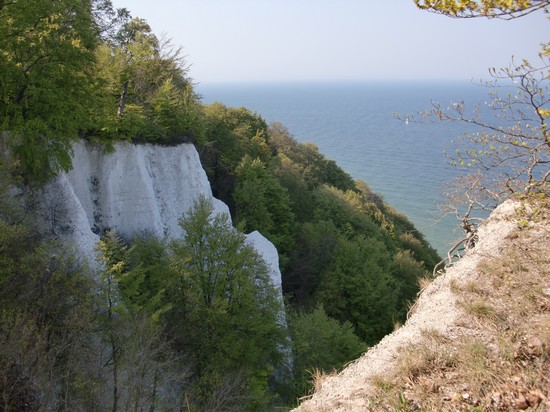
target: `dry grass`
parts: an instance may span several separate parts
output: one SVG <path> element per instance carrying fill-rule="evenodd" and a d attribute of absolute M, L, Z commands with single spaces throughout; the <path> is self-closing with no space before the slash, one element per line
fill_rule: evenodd
<path fill-rule="evenodd" d="M 423 330 L 422 340 L 408 347 L 403 353 L 397 369 L 387 376 L 376 376 L 373 380 L 374 394 L 369 400 L 373 410 L 412 411 L 504 411 L 517 410 L 550 411 L 550 261 L 548 223 L 548 207 L 545 213 L 538 212 L 536 226 L 546 222 L 546 226 L 535 230 L 520 228 L 509 237 L 510 241 L 497 259 L 483 261 L 478 267 L 478 277 L 463 282 L 453 281 L 450 288 L 459 296 L 458 303 L 465 313 L 465 318 L 461 323 L 463 332 L 451 339 L 434 330 Z"/>
<path fill-rule="evenodd" d="M 300 398 L 300 401 L 310 398 L 316 392 L 320 391 L 322 387 L 323 383 L 327 377 L 334 376 L 338 373 L 335 369 L 331 372 L 327 372 L 321 369 L 316 368 L 310 371 L 309 370 L 310 376 L 310 382 L 312 387 L 309 394 Z"/>
<path fill-rule="evenodd" d="M 429 276 L 425 276 L 418 279 L 418 285 L 421 291 L 427 288 L 433 281 L 433 277 Z"/>

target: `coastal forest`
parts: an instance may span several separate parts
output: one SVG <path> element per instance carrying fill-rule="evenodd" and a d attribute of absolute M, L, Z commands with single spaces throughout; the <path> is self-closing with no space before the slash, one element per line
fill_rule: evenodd
<path fill-rule="evenodd" d="M 365 182 L 355 180 L 310 143 L 299 143 L 281 123 L 268 124 L 261 116 L 245 108 L 230 108 L 221 103 L 205 105 L 194 89 L 181 48 L 154 34 L 146 21 L 112 5 L 109 0 L 0 0 L 0 285 L 0 411 L 70 410 L 103 411 L 179 410 L 186 411 L 257 411 L 290 408 L 311 391 L 311 375 L 340 369 L 405 321 L 409 306 L 419 292 L 418 280 L 430 276 L 440 257 L 406 217 L 385 203 Z M 33 219 L 33 192 L 71 167 L 72 145 L 81 138 L 110 152 L 118 141 L 168 146 L 193 143 L 199 155 L 215 197 L 228 204 L 232 219 L 214 214 L 212 205 L 203 198 L 179 220 L 185 235 L 180 239 L 161 239 L 148 236 L 121 237 L 114 231 L 105 232 L 97 246 L 98 262 L 86 262 L 50 235 Z M 282 277 L 283 303 L 269 280 L 265 263 L 245 242 L 243 233 L 257 230 L 277 247 Z"/>

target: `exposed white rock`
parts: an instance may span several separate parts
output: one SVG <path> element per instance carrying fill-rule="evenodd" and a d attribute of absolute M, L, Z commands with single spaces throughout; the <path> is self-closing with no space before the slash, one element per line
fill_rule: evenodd
<path fill-rule="evenodd" d="M 167 147 L 152 145 L 137 145 L 126 143 L 117 143 L 113 153 L 106 153 L 102 147 L 79 142 L 74 148 L 73 169 L 67 174 L 67 178 L 86 213 L 92 229 L 116 228 L 120 234 L 131 234 L 143 231 L 152 233 L 159 237 L 166 236 L 172 238 L 182 234 L 178 221 L 182 214 L 191 208 L 196 200 L 202 195 L 211 199 L 217 213 L 228 213 L 228 207 L 218 200 L 213 198 L 206 174 L 202 167 L 197 153 L 193 145 L 185 144 L 174 147 Z"/>
<path fill-rule="evenodd" d="M 278 252 L 274 245 L 259 232 L 255 231 L 247 235 L 246 241 L 248 245 L 252 246 L 260 255 L 266 263 L 268 267 L 272 283 L 279 292 L 280 299 L 283 300 L 282 289 L 282 285 L 279 264 Z M 283 324 L 286 324 L 286 318 L 283 310 L 280 320 Z"/>
<path fill-rule="evenodd" d="M 93 264 L 95 260 L 95 245 L 99 239 L 98 234 L 107 229 L 114 229 L 121 235 L 131 235 L 143 232 L 150 233 L 160 238 L 176 238 L 183 234 L 178 222 L 181 216 L 191 208 L 201 195 L 211 199 L 216 213 L 229 213 L 228 206 L 213 197 L 209 183 L 195 147 L 189 143 L 169 147 L 146 144 L 116 143 L 113 152 L 106 152 L 102 146 L 83 142 L 74 144 L 73 169 L 69 172 L 61 175 L 48 186 L 41 197 L 42 215 L 49 231 L 65 243 L 72 245 Z M 257 231 L 247 236 L 247 242 L 259 252 L 269 266 L 273 283 L 280 289 L 281 279 L 276 248 Z"/>
<path fill-rule="evenodd" d="M 280 273 L 279 264 L 278 254 L 277 250 L 273 244 L 257 231 L 255 231 L 247 235 L 247 243 L 255 248 L 258 253 L 262 256 L 268 267 L 272 273 Z M 281 281 L 280 277 L 277 279 L 272 279 L 274 286 L 280 289 L 282 288 Z"/>

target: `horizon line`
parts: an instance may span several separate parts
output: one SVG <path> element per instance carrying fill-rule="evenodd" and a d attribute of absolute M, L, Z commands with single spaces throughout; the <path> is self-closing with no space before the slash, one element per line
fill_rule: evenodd
<path fill-rule="evenodd" d="M 350 84 L 365 83 L 387 83 L 391 82 L 398 83 L 464 83 L 466 82 L 474 84 L 491 80 L 487 78 L 475 78 L 450 78 L 446 79 L 442 78 L 434 79 L 421 78 L 417 79 L 393 79 L 389 78 L 371 79 L 284 79 L 240 80 L 203 80 L 199 81 L 191 78 L 193 85 L 198 86 L 206 84 L 248 84 L 252 85 L 257 84 L 284 84 L 306 84 L 335 83 L 346 83 Z"/>

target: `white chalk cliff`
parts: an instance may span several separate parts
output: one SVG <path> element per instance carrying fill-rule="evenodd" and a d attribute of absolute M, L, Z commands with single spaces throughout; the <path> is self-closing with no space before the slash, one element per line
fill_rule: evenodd
<path fill-rule="evenodd" d="M 121 235 L 130 235 L 143 232 L 150 233 L 160 238 L 176 238 L 183 234 L 177 220 L 193 206 L 200 195 L 211 199 L 216 213 L 229 213 L 228 206 L 213 197 L 209 183 L 195 147 L 191 144 L 183 144 L 169 147 L 147 144 L 116 143 L 114 152 L 106 152 L 102 146 L 78 141 L 74 146 L 73 169 L 69 172 L 61 175 L 46 188 L 41 198 L 41 213 L 49 231 L 65 243 L 71 245 L 93 264 L 95 257 L 94 249 L 99 239 L 98 233 L 106 229 L 114 229 Z M 256 231 L 247 236 L 247 243 L 253 246 L 265 260 L 269 268 L 272 281 L 280 290 L 281 278 L 278 261 L 278 254 L 273 244 Z"/>

